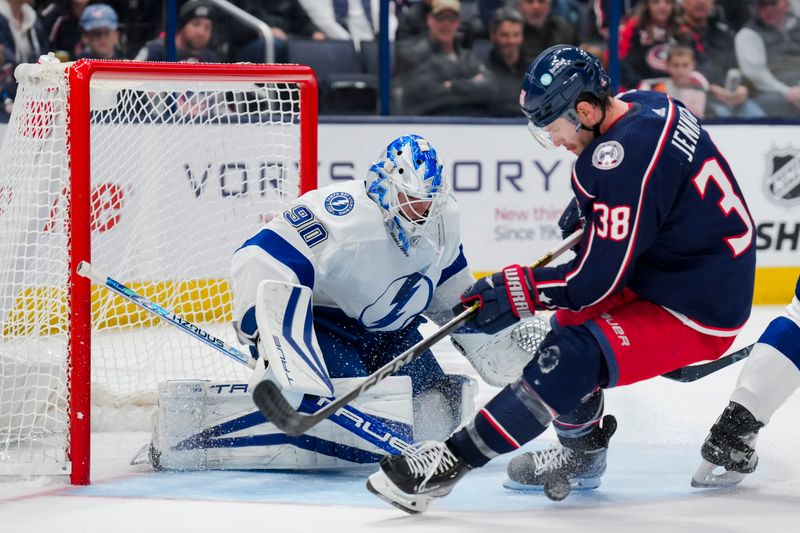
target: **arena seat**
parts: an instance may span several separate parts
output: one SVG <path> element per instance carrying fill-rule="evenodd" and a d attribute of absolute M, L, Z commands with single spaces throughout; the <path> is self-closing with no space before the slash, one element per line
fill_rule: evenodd
<path fill-rule="evenodd" d="M 291 39 L 288 43 L 288 62 L 312 66 L 317 76 L 320 99 L 320 112 L 327 114 L 374 114 L 377 104 L 377 74 L 366 72 L 362 58 L 350 41 L 338 40 L 327 40 L 321 41 L 298 39 Z"/>

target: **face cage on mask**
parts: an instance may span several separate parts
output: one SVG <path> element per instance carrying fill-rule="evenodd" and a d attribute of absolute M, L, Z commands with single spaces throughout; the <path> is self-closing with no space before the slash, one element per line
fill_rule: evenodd
<path fill-rule="evenodd" d="M 434 246 L 439 246 L 429 230 L 436 225 L 434 223 L 443 213 L 449 188 L 446 182 L 441 183 L 437 192 L 429 194 L 424 198 L 415 197 L 413 193 L 418 193 L 418 191 L 411 191 L 400 186 L 390 178 L 386 179 L 387 190 L 390 194 L 392 199 L 390 208 L 385 210 L 385 222 L 390 234 L 404 253 L 409 256 L 421 242 L 427 241 Z M 408 205 L 412 202 L 419 199 L 431 201 L 426 211 L 419 219 L 412 221 L 405 216 L 401 209 L 403 205 Z M 401 204 L 398 197 L 400 192 L 408 198 L 409 202 Z"/>
<path fill-rule="evenodd" d="M 533 121 L 529 119 L 527 126 L 530 133 L 537 142 L 546 149 L 553 149 L 557 147 L 553 141 L 551 133 L 546 130 L 546 128 L 563 118 L 575 126 L 575 130 L 576 134 L 583 127 L 575 111 L 571 109 L 567 109 L 557 118 L 545 125 L 541 126 L 535 125 Z"/>

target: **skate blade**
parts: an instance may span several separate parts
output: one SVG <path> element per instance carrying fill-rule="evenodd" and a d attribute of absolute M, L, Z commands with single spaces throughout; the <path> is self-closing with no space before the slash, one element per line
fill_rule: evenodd
<path fill-rule="evenodd" d="M 413 495 L 405 493 L 392 483 L 382 470 L 380 470 L 369 476 L 366 484 L 367 490 L 381 499 L 399 509 L 409 514 L 418 514 L 426 510 L 433 497 L 425 495 Z"/>
<path fill-rule="evenodd" d="M 593 490 L 599 487 L 601 483 L 601 477 L 593 477 L 591 478 L 586 478 L 570 480 L 571 491 L 586 491 Z M 509 490 L 521 492 L 539 493 L 543 493 L 544 489 L 543 485 L 527 485 L 507 478 L 503 483 L 503 487 Z"/>
<path fill-rule="evenodd" d="M 739 483 L 746 475 L 739 472 L 726 470 L 722 467 L 711 463 L 703 459 L 700 465 L 694 474 L 691 481 L 691 486 L 697 488 L 723 488 L 733 486 Z"/>

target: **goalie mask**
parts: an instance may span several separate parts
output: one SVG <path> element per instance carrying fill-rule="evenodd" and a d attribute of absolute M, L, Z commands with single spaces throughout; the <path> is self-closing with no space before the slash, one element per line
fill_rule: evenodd
<path fill-rule="evenodd" d="M 384 215 L 384 222 L 390 235 L 405 254 L 409 256 L 424 238 L 436 246 L 433 238 L 438 220 L 441 216 L 448 199 L 449 187 L 443 173 L 443 164 L 434 148 L 421 136 L 412 134 L 397 138 L 388 147 L 380 159 L 370 168 L 367 179 L 367 193 L 380 207 Z"/>

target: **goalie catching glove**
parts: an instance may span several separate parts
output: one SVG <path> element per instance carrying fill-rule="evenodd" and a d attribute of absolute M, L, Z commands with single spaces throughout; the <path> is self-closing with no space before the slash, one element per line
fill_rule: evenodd
<path fill-rule="evenodd" d="M 549 322 L 537 316 L 532 319 L 521 322 L 492 335 L 462 327 L 451 334 L 451 341 L 456 348 L 469 362 L 486 383 L 493 386 L 502 387 L 518 379 L 522 374 L 524 368 L 532 359 L 538 347 L 550 331 Z"/>
<path fill-rule="evenodd" d="M 489 334 L 495 334 L 511 326 L 521 319 L 531 318 L 535 313 L 535 306 L 538 301 L 534 280 L 531 268 L 518 265 L 512 265 L 505 267 L 502 271 L 480 279 L 461 295 L 461 303 L 467 307 L 477 303 L 480 307 L 477 313 L 468 320 L 465 325 L 470 328 Z M 458 314 L 462 309 L 458 307 L 454 311 Z"/>

